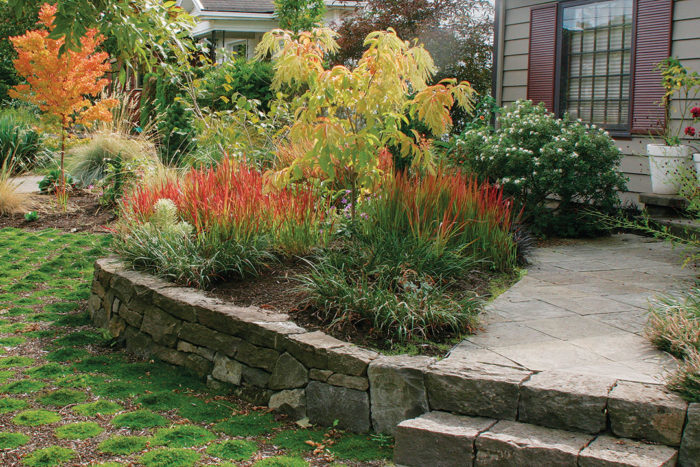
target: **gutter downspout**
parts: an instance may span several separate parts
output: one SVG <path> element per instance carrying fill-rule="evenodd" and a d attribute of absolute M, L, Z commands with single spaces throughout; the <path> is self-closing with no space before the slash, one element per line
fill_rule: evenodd
<path fill-rule="evenodd" d="M 505 10 L 505 0 L 495 0 L 494 44 L 493 59 L 492 86 L 492 95 L 495 99 L 498 106 L 502 106 L 503 92 L 503 66 L 504 50 Z"/>

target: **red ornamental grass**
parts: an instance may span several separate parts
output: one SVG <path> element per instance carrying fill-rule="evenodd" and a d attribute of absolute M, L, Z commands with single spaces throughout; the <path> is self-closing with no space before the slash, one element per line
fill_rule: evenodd
<path fill-rule="evenodd" d="M 312 245 L 305 245 L 316 238 L 313 232 L 319 232 L 326 210 L 320 207 L 320 199 L 316 192 L 305 187 L 299 187 L 277 191 L 267 191 L 261 173 L 243 164 L 230 160 L 225 160 L 214 168 L 192 169 L 180 183 L 171 183 L 161 186 L 139 188 L 124 200 L 123 212 L 138 222 L 147 222 L 153 212 L 153 206 L 159 199 L 166 198 L 174 202 L 182 219 L 193 225 L 198 235 L 204 232 L 214 233 L 222 240 L 246 241 L 256 235 L 269 233 L 275 238 L 279 238 L 281 232 L 294 233 L 296 246 L 290 249 L 297 252 Z"/>
<path fill-rule="evenodd" d="M 382 197 L 385 213 L 377 213 L 387 228 L 408 228 L 414 236 L 428 240 L 439 246 L 454 243 L 468 246 L 477 256 L 491 259 L 499 270 L 508 267 L 514 259 L 515 249 L 510 232 L 515 217 L 511 200 L 504 198 L 501 187 L 485 184 L 481 184 L 472 176 L 440 172 L 433 176 L 426 176 L 419 180 L 405 175 L 399 175 L 383 189 Z"/>

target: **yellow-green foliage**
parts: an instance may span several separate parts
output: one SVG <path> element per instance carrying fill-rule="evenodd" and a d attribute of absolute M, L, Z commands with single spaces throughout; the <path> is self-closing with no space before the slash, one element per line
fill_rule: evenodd
<path fill-rule="evenodd" d="M 446 80 L 430 87 L 427 83 L 436 70 L 431 56 L 423 47 L 401 40 L 392 29 L 370 33 L 364 41 L 367 49 L 355 67 L 337 66 L 326 70 L 323 57 L 337 50 L 336 33 L 325 27 L 298 33 L 277 29 L 266 34 L 257 49 L 257 57 L 273 56 L 275 72 L 272 87 L 278 90 L 291 88 L 305 91 L 295 102 L 296 111 L 295 122 L 290 129 L 290 139 L 294 142 L 313 141 L 313 148 L 293 161 L 290 165 L 267 175 L 273 184 L 281 185 L 303 177 L 304 169 L 319 168 L 326 179 L 340 181 L 352 191 L 354 201 L 358 188 L 369 187 L 383 174 L 379 156 L 381 150 L 389 145 L 400 146 L 403 154 L 412 156 L 415 166 L 432 169 L 430 145 L 417 131 L 410 136 L 400 131 L 403 124 L 408 122 L 407 114 L 418 118 L 436 135 L 445 133 L 451 125 L 449 110 L 455 102 L 465 109 L 470 110 L 474 92 L 469 83 Z"/>

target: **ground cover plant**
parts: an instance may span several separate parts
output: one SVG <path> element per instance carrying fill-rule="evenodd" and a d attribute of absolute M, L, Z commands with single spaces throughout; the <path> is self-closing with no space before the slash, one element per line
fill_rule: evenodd
<path fill-rule="evenodd" d="M 348 466 L 384 465 L 392 453 L 384 438 L 350 436 L 334 430 L 304 431 L 316 444 L 306 444 L 296 425 L 285 419 L 261 412 L 229 395 L 209 391 L 202 380 L 163 363 L 135 360 L 110 344 L 99 331 L 86 324 L 57 325 L 53 315 L 72 316 L 84 313 L 92 275 L 92 260 L 103 254 L 111 240 L 104 235 L 72 234 L 51 230 L 31 232 L 15 229 L 0 229 L 0 334 L 0 464 L 35 466 L 58 465 L 126 465 L 138 463 L 149 466 L 193 465 L 196 461 L 206 465 L 266 465 L 330 465 L 338 459 Z M 137 391 L 98 396 L 108 383 L 116 386 L 133 385 Z M 38 391 L 5 392 L 5 385 L 40 383 Z M 342 441 L 347 438 L 360 440 L 347 460 Z M 41 264 L 54 264 L 43 278 L 28 279 Z M 293 447 L 282 441 L 294 437 L 298 444 Z M 220 423 L 227 423 L 225 431 L 215 428 Z M 43 319 L 27 320 L 41 314 Z M 27 327 L 11 327 L 28 322 Z M 279 458 L 291 458 L 286 464 Z"/>
<path fill-rule="evenodd" d="M 668 352 L 679 360 L 679 370 L 671 377 L 670 387 L 678 392 L 685 398 L 693 402 L 700 402 L 700 289 L 695 287 L 679 296 L 661 296 L 651 305 L 646 333 L 650 340 L 660 349 Z"/>

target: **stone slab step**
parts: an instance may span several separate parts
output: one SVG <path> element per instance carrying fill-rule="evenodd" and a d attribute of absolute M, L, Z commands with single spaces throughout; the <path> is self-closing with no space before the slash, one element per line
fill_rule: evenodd
<path fill-rule="evenodd" d="M 678 453 L 671 447 L 647 444 L 641 442 L 604 435 L 592 435 L 542 427 L 519 422 L 453 415 L 446 412 L 433 411 L 414 419 L 404 421 L 397 426 L 394 460 L 397 465 L 412 467 L 434 466 L 438 467 L 477 466 L 539 466 L 544 465 L 592 467 L 656 467 L 676 465 Z"/>

